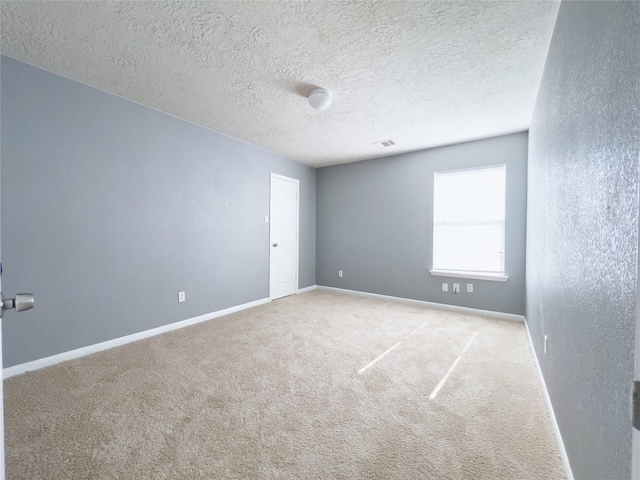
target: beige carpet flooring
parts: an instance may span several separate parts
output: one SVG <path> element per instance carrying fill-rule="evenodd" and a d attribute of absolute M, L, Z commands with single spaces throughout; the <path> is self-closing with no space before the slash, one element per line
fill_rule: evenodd
<path fill-rule="evenodd" d="M 444 312 L 406 304 L 315 290 L 211 321 L 5 380 L 6 450 L 8 479 L 294 479 L 560 479 L 565 478 L 523 324 Z M 467 344 L 467 349 L 434 400 L 429 399 L 432 392 Z M 399 342 L 396 347 L 362 373 L 357 372 Z"/>

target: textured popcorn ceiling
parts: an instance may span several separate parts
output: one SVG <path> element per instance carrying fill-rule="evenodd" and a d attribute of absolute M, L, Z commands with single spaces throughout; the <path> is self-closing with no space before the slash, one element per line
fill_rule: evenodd
<path fill-rule="evenodd" d="M 348 162 L 528 129 L 559 4 L 541 1 L 499 2 L 396 1 L 294 2 L 257 1 L 249 2 L 8 2 L 2 1 L 2 53 L 268 149 L 308 165 L 317 166 Z M 334 104 L 326 111 L 314 111 L 306 101 L 306 93 L 316 85 L 333 91 Z M 393 138 L 398 146 L 381 149 L 372 142 Z"/>

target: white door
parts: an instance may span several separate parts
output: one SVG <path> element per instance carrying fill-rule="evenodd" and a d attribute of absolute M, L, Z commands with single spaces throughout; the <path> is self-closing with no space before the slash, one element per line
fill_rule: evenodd
<path fill-rule="evenodd" d="M 33 308 L 34 301 L 32 294 L 18 294 L 13 298 L 5 298 L 0 289 L 0 374 L 2 374 L 3 367 L 2 356 L 2 326 L 4 313 L 9 310 L 23 311 Z M 3 379 L 0 377 L 0 480 L 5 480 L 4 434 L 3 392 Z M 2 269 L 0 264 L 0 285 Z"/>
<path fill-rule="evenodd" d="M 270 291 L 269 295 L 272 300 L 297 293 L 298 287 L 298 244 L 299 180 L 271 173 L 270 206 Z"/>

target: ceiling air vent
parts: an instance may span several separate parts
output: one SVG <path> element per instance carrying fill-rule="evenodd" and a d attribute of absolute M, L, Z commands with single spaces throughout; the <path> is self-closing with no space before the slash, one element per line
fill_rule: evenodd
<path fill-rule="evenodd" d="M 389 139 L 387 140 L 376 142 L 373 144 L 380 148 L 384 148 L 389 147 L 396 145 L 396 144 L 393 140 Z"/>

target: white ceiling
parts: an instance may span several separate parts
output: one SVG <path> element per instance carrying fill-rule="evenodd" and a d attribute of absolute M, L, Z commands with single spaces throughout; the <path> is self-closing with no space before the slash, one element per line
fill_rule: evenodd
<path fill-rule="evenodd" d="M 525 130 L 529 125 L 559 3 L 543 1 L 346 1 L 155 2 L 147 1 L 43 1 L 1 2 L 2 53 L 210 128 L 314 167 L 365 159 Z M 314 111 L 306 101 L 306 93 L 316 85 L 333 91 L 333 105 L 325 111 Z M 398 145 L 381 150 L 372 143 L 392 138 Z"/>

